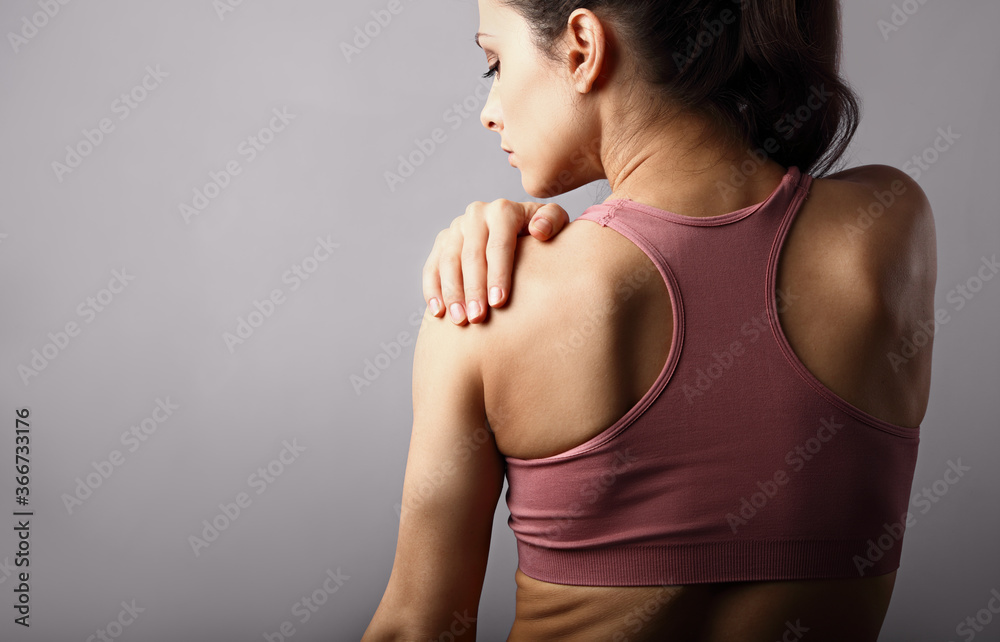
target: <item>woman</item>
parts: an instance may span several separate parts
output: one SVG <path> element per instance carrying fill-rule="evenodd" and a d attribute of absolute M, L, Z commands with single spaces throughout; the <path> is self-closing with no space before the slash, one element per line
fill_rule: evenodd
<path fill-rule="evenodd" d="M 438 237 L 424 273 L 428 307 L 415 349 L 412 429 L 395 561 L 389 583 L 363 640 L 473 640 L 495 508 L 506 472 L 512 526 L 518 541 L 516 618 L 507 640 L 876 640 L 889 604 L 899 560 L 919 431 L 929 395 L 931 346 L 900 356 L 900 345 L 933 318 L 936 254 L 933 218 L 923 191 L 904 174 L 886 166 L 861 167 L 818 178 L 838 161 L 857 126 L 857 102 L 839 76 L 839 6 L 828 0 L 733 2 L 480 0 L 479 43 L 495 81 L 481 121 L 499 136 L 529 195 L 546 198 L 606 177 L 612 196 L 568 225 L 560 207 L 502 201 L 474 204 Z M 552 223 L 551 241 L 519 235 L 530 217 Z M 487 284 L 503 289 L 488 313 Z"/>

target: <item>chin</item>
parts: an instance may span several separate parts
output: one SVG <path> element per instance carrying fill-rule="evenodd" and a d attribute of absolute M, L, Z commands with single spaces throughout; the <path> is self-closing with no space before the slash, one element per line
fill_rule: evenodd
<path fill-rule="evenodd" d="M 565 181 L 559 180 L 559 176 L 555 176 L 550 180 L 540 180 L 536 177 L 532 176 L 523 170 L 521 170 L 522 178 L 522 186 L 526 193 L 535 198 L 541 199 L 552 198 L 572 190 L 575 186 Z"/>

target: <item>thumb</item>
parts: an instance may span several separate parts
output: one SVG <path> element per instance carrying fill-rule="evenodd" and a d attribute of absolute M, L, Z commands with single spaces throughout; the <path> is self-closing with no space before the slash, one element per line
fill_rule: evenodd
<path fill-rule="evenodd" d="M 555 203 L 525 203 L 526 212 L 529 218 L 527 229 L 531 235 L 540 240 L 547 240 L 557 235 L 569 222 L 569 216 L 565 209 Z"/>

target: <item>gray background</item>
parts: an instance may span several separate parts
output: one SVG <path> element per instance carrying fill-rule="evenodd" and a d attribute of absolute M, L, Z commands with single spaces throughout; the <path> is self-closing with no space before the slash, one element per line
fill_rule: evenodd
<path fill-rule="evenodd" d="M 83 640 L 118 617 L 124 601 L 145 609 L 119 636 L 125 640 L 260 640 L 290 621 L 296 640 L 358 640 L 379 600 L 391 569 L 410 424 L 412 341 L 423 309 L 419 274 L 436 234 L 473 200 L 528 199 L 493 135 L 481 127 L 483 55 L 471 42 L 479 20 L 474 1 L 402 2 L 402 11 L 349 61 L 341 49 L 389 2 L 246 1 L 221 15 L 210 1 L 70 2 L 18 46 L 9 39 L 41 8 L 35 1 L 7 0 L 0 7 L 0 294 L 0 498 L 6 512 L 0 532 L 0 634 L 3 640 Z M 848 0 L 845 7 L 845 73 L 864 99 L 866 114 L 848 163 L 903 165 L 949 127 L 962 137 L 920 177 L 936 214 L 940 254 L 936 305 L 951 315 L 936 337 L 932 392 L 914 482 L 914 492 L 940 481 L 951 460 L 972 468 L 907 530 L 902 564 L 882 640 L 957 640 L 956 625 L 985 607 L 1000 580 L 998 496 L 1000 281 L 985 284 L 959 311 L 947 295 L 1000 249 L 996 197 L 997 106 L 1000 102 L 1000 6 L 992 0 L 908 2 L 907 23 L 884 36 L 877 23 L 893 14 L 892 2 Z M 31 409 L 31 628 L 14 625 L 14 412 Z M 513 618 L 515 543 L 501 499 L 479 621 L 482 640 L 504 639 Z M 241 172 L 188 223 L 178 208 L 232 160 Z M 277 288 L 285 298 L 245 342 L 230 350 L 222 338 Z M 189 540 L 243 491 L 251 501 L 197 557 Z M 52 167 L 106 117 L 115 127 L 73 171 L 58 177 Z M 18 371 L 71 321 L 81 330 L 27 385 Z M 384 176 L 440 127 L 443 140 L 409 178 L 390 189 Z M 64 497 L 117 450 L 124 460 L 82 503 L 67 510 Z M 177 407 L 133 453 L 120 437 L 167 399 Z M 251 162 L 240 144 L 269 125 L 274 108 L 296 116 Z M 157 64 L 166 76 L 123 121 L 115 99 L 134 90 Z M 103 310 L 83 317 L 77 307 L 107 288 L 115 269 L 134 278 Z M 574 217 L 602 197 L 597 183 L 557 199 Z M 253 474 L 281 456 L 285 440 L 304 449 L 263 486 Z M 326 601 L 303 623 L 295 604 L 316 592 Z M 296 290 L 283 276 L 295 264 L 315 270 Z M 310 261 L 319 237 L 340 245 L 323 261 Z M 321 589 L 327 572 L 349 577 L 332 595 Z M 369 361 L 378 375 L 356 393 L 351 376 L 363 377 Z M 1000 640 L 1000 622 L 993 621 L 977 638 Z M 452 106 L 463 102 L 473 109 L 464 120 Z"/>

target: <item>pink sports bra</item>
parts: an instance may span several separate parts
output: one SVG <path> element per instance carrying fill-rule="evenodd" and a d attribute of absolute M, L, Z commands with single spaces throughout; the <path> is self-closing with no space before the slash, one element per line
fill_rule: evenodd
<path fill-rule="evenodd" d="M 615 229 L 642 249 L 656 266 L 670 293 L 674 320 L 672 349 L 654 385 L 629 412 L 591 440 L 554 456 L 528 460 L 506 457 L 508 522 L 516 537 L 520 569 L 529 576 L 549 582 L 578 585 L 629 586 L 819 578 L 848 578 L 884 574 L 898 568 L 919 441 L 919 427 L 904 427 L 881 420 L 841 399 L 813 376 L 796 357 L 778 324 L 777 306 L 795 303 L 776 291 L 777 262 L 786 235 L 810 188 L 812 177 L 792 166 L 771 196 L 760 204 L 712 218 L 687 217 L 628 200 L 614 200 L 589 207 L 578 219 Z"/>

